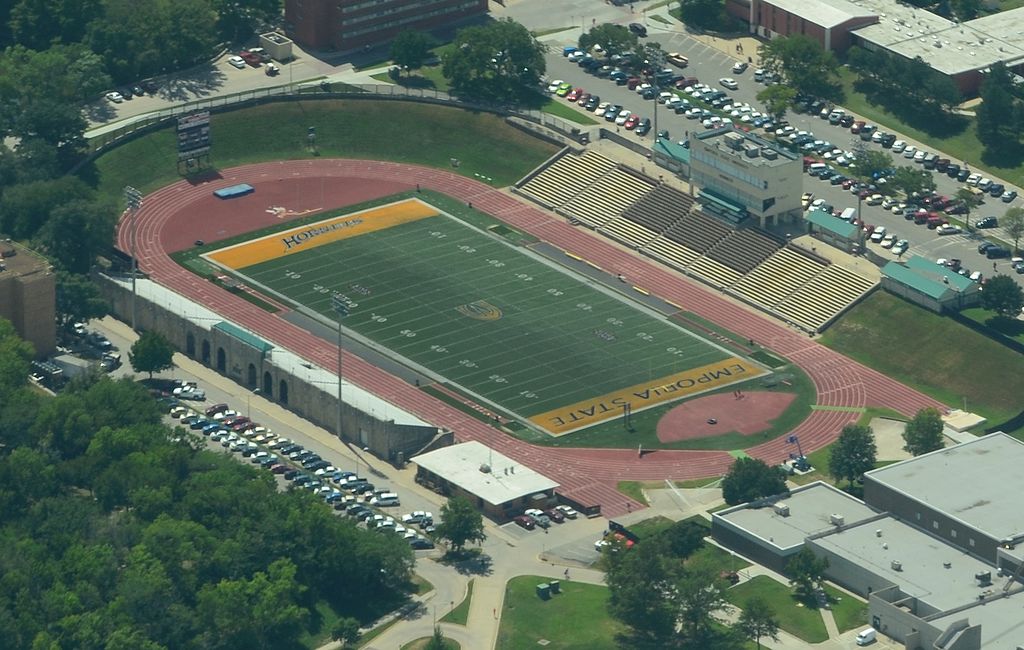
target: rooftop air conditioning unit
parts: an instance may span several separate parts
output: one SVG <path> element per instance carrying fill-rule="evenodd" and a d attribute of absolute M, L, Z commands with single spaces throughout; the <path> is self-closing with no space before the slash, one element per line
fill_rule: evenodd
<path fill-rule="evenodd" d="M 784 504 L 775 504 L 773 507 L 774 513 L 782 517 L 788 517 L 790 514 L 790 510 L 788 505 Z"/>
<path fill-rule="evenodd" d="M 486 474 L 491 472 L 491 467 L 487 464 L 481 464 L 479 471 Z"/>
<path fill-rule="evenodd" d="M 746 157 L 751 158 L 756 158 L 760 156 L 760 147 L 751 143 L 744 146 L 744 153 Z"/>
<path fill-rule="evenodd" d="M 770 148 L 764 148 L 761 152 L 762 157 L 768 160 L 776 160 L 778 156 L 778 152 L 774 149 Z"/>
<path fill-rule="evenodd" d="M 891 565 L 892 570 L 899 572 L 902 571 L 902 565 L 901 561 L 897 560 L 892 560 Z"/>
<path fill-rule="evenodd" d="M 839 526 L 843 526 L 845 523 L 845 519 L 843 515 L 839 514 L 831 514 L 829 520 L 832 525 Z"/>
<path fill-rule="evenodd" d="M 981 571 L 976 573 L 974 577 L 977 582 L 979 587 L 988 586 L 992 584 L 991 575 L 991 571 Z"/>
<path fill-rule="evenodd" d="M 743 145 L 744 139 L 742 135 L 738 133 L 728 133 L 723 136 L 725 140 L 728 147 L 735 150 L 739 150 Z"/>

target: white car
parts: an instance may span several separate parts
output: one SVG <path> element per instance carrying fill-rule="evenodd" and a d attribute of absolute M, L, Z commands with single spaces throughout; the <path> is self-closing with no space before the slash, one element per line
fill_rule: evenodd
<path fill-rule="evenodd" d="M 637 94 L 642 94 L 646 90 L 653 87 L 651 84 L 646 83 L 642 83 L 637 85 L 634 89 Z"/>
<path fill-rule="evenodd" d="M 233 55 L 227 60 L 230 65 L 238 69 L 244 69 L 247 65 L 244 59 L 237 55 Z"/>
<path fill-rule="evenodd" d="M 983 177 L 978 181 L 977 186 L 978 188 L 986 192 L 991 185 L 993 181 L 985 177 Z"/>
<path fill-rule="evenodd" d="M 962 231 L 960 227 L 952 224 L 944 224 L 936 227 L 936 233 L 939 235 L 949 235 L 958 234 Z"/>
<path fill-rule="evenodd" d="M 106 99 L 114 103 L 122 103 L 124 99 L 120 92 L 112 91 L 105 94 Z"/>
<path fill-rule="evenodd" d="M 896 140 L 893 144 L 891 148 L 893 153 L 902 153 L 905 149 L 907 145 L 906 145 L 905 141 L 901 140 Z"/>
<path fill-rule="evenodd" d="M 966 180 L 966 184 L 972 186 L 977 186 L 979 182 L 982 178 L 980 174 L 974 173 L 971 173 Z"/>
<path fill-rule="evenodd" d="M 886 210 L 890 210 L 897 203 L 896 200 L 890 197 L 883 200 L 881 204 L 882 209 Z"/>
<path fill-rule="evenodd" d="M 880 244 L 882 248 L 890 249 L 894 246 L 897 241 L 895 235 L 891 234 L 886 234 L 882 239 Z"/>
<path fill-rule="evenodd" d="M 578 512 L 574 510 L 574 509 L 567 505 L 560 505 L 555 508 L 560 511 L 561 511 L 564 516 L 569 519 L 576 519 L 578 515 Z"/>
<path fill-rule="evenodd" d="M 618 126 L 623 126 L 629 118 L 632 113 L 628 110 L 623 109 L 615 120 L 615 124 Z"/>
<path fill-rule="evenodd" d="M 595 110 L 594 115 L 599 117 L 604 115 L 608 109 L 612 106 L 611 102 L 601 102 Z"/>
<path fill-rule="evenodd" d="M 883 198 L 881 194 L 873 194 L 865 201 L 867 205 L 872 206 L 879 205 L 883 202 Z"/>
<path fill-rule="evenodd" d="M 916 163 L 922 163 L 927 154 L 923 150 L 919 150 L 914 153 L 913 160 Z"/>
<path fill-rule="evenodd" d="M 909 247 L 909 243 L 906 239 L 902 239 L 897 242 L 891 249 L 892 252 L 897 255 L 901 255 L 906 252 Z"/>
<path fill-rule="evenodd" d="M 719 80 L 720 85 L 731 90 L 738 90 L 738 82 L 732 78 L 726 77 Z"/>
<path fill-rule="evenodd" d="M 912 145 L 908 145 L 903 152 L 903 157 L 907 159 L 913 159 L 917 152 L 917 148 Z"/>

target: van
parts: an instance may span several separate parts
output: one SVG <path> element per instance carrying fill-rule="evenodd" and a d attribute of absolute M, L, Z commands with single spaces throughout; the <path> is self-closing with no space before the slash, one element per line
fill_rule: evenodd
<path fill-rule="evenodd" d="M 857 210 L 854 208 L 845 208 L 841 214 L 840 218 L 844 221 L 849 223 L 853 223 L 856 218 Z"/>
<path fill-rule="evenodd" d="M 819 162 L 810 164 L 807 168 L 808 173 L 813 176 L 816 176 L 826 169 L 827 165 L 824 163 Z"/>
<path fill-rule="evenodd" d="M 399 496 L 393 492 L 383 492 L 370 500 L 371 505 L 382 507 L 391 507 L 400 505 Z"/>
<path fill-rule="evenodd" d="M 874 642 L 876 639 L 877 633 L 875 629 L 870 627 L 859 632 L 856 638 L 856 645 L 860 646 L 864 646 Z"/>

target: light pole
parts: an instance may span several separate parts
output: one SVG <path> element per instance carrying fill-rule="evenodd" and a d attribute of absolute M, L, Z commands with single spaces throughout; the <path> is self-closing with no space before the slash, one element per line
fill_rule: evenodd
<path fill-rule="evenodd" d="M 142 195 L 138 190 L 131 186 L 124 187 L 124 197 L 130 214 L 130 228 L 132 268 L 131 267 L 132 289 L 131 312 L 131 324 L 133 331 L 137 331 L 137 313 L 136 308 L 137 292 L 136 279 L 138 267 L 136 245 L 137 241 L 136 234 L 136 224 L 137 214 L 142 205 Z"/>
<path fill-rule="evenodd" d="M 337 412 L 336 435 L 343 440 L 342 431 L 342 343 L 342 326 L 341 321 L 350 314 L 350 301 L 348 297 L 343 294 L 337 293 L 331 297 L 331 305 L 337 316 L 337 374 L 338 378 L 337 397 Z"/>
<path fill-rule="evenodd" d="M 251 396 L 255 394 L 256 395 L 262 394 L 259 388 L 254 388 L 251 392 L 247 393 L 247 398 L 246 417 L 251 418 Z"/>

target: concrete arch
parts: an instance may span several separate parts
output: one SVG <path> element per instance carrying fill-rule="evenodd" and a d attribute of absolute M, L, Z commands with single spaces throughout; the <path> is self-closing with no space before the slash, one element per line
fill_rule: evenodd
<path fill-rule="evenodd" d="M 262 387 L 262 392 L 266 397 L 271 398 L 273 397 L 273 377 L 269 371 L 265 371 L 263 376 Z"/>
<path fill-rule="evenodd" d="M 251 389 L 257 386 L 257 370 L 255 364 L 249 362 L 248 366 L 248 370 L 246 380 L 246 386 Z"/>
<path fill-rule="evenodd" d="M 226 360 L 226 353 L 223 347 L 218 347 L 216 354 L 216 370 L 222 374 L 226 373 L 227 369 Z"/>
<path fill-rule="evenodd" d="M 211 358 L 211 346 L 208 340 L 204 339 L 201 344 L 201 354 L 200 358 L 201 362 L 205 365 L 209 365 Z"/>
<path fill-rule="evenodd" d="M 186 336 L 186 355 L 191 358 L 195 358 L 196 350 L 195 338 L 193 332 L 188 332 Z"/>
<path fill-rule="evenodd" d="M 283 405 L 288 405 L 288 386 L 287 382 L 283 379 L 279 380 L 278 397 L 278 401 Z"/>

